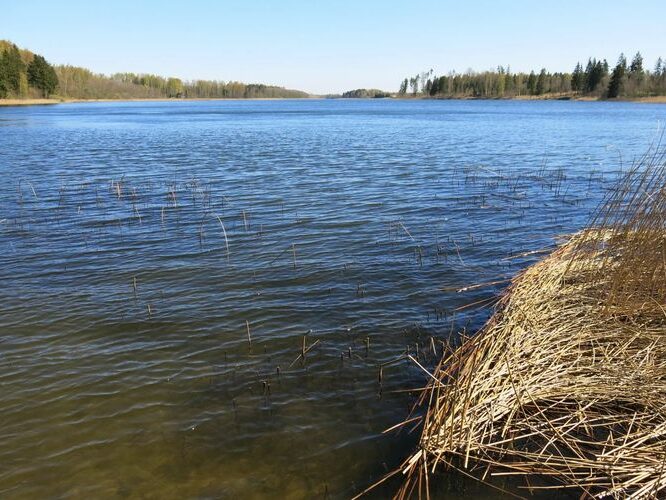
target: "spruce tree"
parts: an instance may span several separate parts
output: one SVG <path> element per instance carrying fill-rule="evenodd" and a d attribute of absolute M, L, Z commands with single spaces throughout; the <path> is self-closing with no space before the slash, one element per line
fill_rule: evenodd
<path fill-rule="evenodd" d="M 432 80 L 432 84 L 431 84 L 429 93 L 432 97 L 438 94 L 440 90 L 439 86 L 440 80 L 439 78 L 435 77 Z"/>
<path fill-rule="evenodd" d="M 640 53 L 641 52 L 637 52 L 632 61 L 630 67 L 630 73 L 634 75 L 639 75 L 643 73 L 643 59 Z"/>
<path fill-rule="evenodd" d="M 7 91 L 20 97 L 21 91 L 21 74 L 25 72 L 25 67 L 18 48 L 16 45 L 12 44 L 10 48 L 6 50 L 3 56 L 4 64 L 5 79 Z"/>
<path fill-rule="evenodd" d="M 620 95 L 622 91 L 624 78 L 626 73 L 627 65 L 625 56 L 621 54 L 617 64 L 612 73 L 608 88 L 607 95 L 610 98 L 616 98 Z"/>
<path fill-rule="evenodd" d="M 54 69 L 41 55 L 35 55 L 28 67 L 27 73 L 28 77 L 28 83 L 41 91 L 43 96 L 47 97 L 54 92 L 58 84 L 58 79 Z"/>
<path fill-rule="evenodd" d="M 588 59 L 588 62 L 584 74 L 584 83 L 583 90 L 585 93 L 590 92 L 593 87 L 594 81 L 593 82 L 594 74 L 593 76 L 594 67 L 596 63 L 592 59 Z"/>
<path fill-rule="evenodd" d="M 576 92 L 582 91 L 584 87 L 584 76 L 582 67 L 579 61 L 572 74 L 571 83 L 571 89 Z"/>
<path fill-rule="evenodd" d="M 545 68 L 540 71 L 537 81 L 536 86 L 536 93 L 537 95 L 541 95 L 545 93 L 546 91 L 546 72 Z"/>
<path fill-rule="evenodd" d="M 0 98 L 6 98 L 8 91 L 7 73 L 5 63 L 4 51 L 0 51 Z"/>
<path fill-rule="evenodd" d="M 588 63 L 586 71 L 585 93 L 590 93 L 594 92 L 602 81 L 605 75 L 604 65 L 603 65 L 602 61 L 598 61 L 595 59 L 591 59 Z"/>
<path fill-rule="evenodd" d="M 397 92 L 401 95 L 405 95 L 407 91 L 408 85 L 408 80 L 406 77 L 401 83 L 399 88 L 399 92 Z"/>
<path fill-rule="evenodd" d="M 530 95 L 534 95 L 536 94 L 537 86 L 537 78 L 534 72 L 535 71 L 531 71 L 528 78 L 527 85 L 527 89 Z"/>

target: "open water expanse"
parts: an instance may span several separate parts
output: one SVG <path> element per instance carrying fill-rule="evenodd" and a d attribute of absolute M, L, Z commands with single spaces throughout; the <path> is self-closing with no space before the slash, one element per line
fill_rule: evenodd
<path fill-rule="evenodd" d="M 459 342 L 458 331 L 476 331 L 489 316 L 489 306 L 510 277 L 542 255 L 521 253 L 552 247 L 559 237 L 580 229 L 615 178 L 660 137 L 666 118 L 665 105 L 597 102 L 314 100 L 257 101 L 90 103 L 0 109 L 0 498 L 346 498 L 358 493 L 400 464 L 417 443 L 419 430 L 407 425 L 400 433 L 381 433 L 405 418 L 428 377 L 405 353 L 431 368 L 446 344 Z M 434 490 L 436 498 L 490 496 L 496 494 L 455 474 L 441 474 Z M 389 495 L 400 483 L 392 482 L 374 495 Z M 484 282 L 499 282 L 459 293 L 459 288 Z"/>

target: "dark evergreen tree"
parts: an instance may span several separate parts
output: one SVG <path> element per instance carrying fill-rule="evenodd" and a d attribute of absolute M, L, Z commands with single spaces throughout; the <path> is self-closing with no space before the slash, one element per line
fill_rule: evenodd
<path fill-rule="evenodd" d="M 534 72 L 535 71 L 531 71 L 528 78 L 527 85 L 527 89 L 530 95 L 534 95 L 536 94 L 537 86 L 537 78 Z"/>
<path fill-rule="evenodd" d="M 422 90 L 424 94 L 426 94 L 430 95 L 433 82 L 432 79 L 428 78 Z"/>
<path fill-rule="evenodd" d="M 640 75 L 644 72 L 643 65 L 643 59 L 640 53 L 641 52 L 637 52 L 632 61 L 629 70 L 632 75 Z"/>
<path fill-rule="evenodd" d="M 35 55 L 33 59 L 28 66 L 27 73 L 28 79 L 28 83 L 41 91 L 43 96 L 47 97 L 54 92 L 58 85 L 58 79 L 54 69 L 41 55 Z"/>
<path fill-rule="evenodd" d="M 545 93 L 547 89 L 546 88 L 546 72 L 545 68 L 540 71 L 540 72 L 537 79 L 536 88 L 536 93 L 537 95 L 541 95 Z"/>
<path fill-rule="evenodd" d="M 590 86 L 590 81 L 593 77 L 592 73 L 593 75 L 594 64 L 592 59 L 588 59 L 588 61 L 584 74 L 584 84 L 583 91 L 585 92 L 589 92 Z"/>
<path fill-rule="evenodd" d="M 603 62 L 595 59 L 590 59 L 586 68 L 586 74 L 584 91 L 587 93 L 591 93 L 595 91 L 606 75 Z"/>
<path fill-rule="evenodd" d="M 627 68 L 627 64 L 625 56 L 621 54 L 617 64 L 612 73 L 611 76 L 607 93 L 608 98 L 614 98 L 619 97 L 621 93 L 623 88 L 624 80 Z"/>
<path fill-rule="evenodd" d="M 584 90 L 584 73 L 582 67 L 582 65 L 578 62 L 572 74 L 571 81 L 571 89 L 576 92 L 580 92 Z"/>
<path fill-rule="evenodd" d="M 436 77 L 433 77 L 432 82 L 430 88 L 429 95 L 433 96 L 437 95 L 440 91 L 440 86 L 439 88 L 440 80 L 440 79 Z"/>
<path fill-rule="evenodd" d="M 0 51 L 0 98 L 6 98 L 8 91 L 8 83 L 7 79 L 5 62 L 4 51 Z"/>
<path fill-rule="evenodd" d="M 15 94 L 18 96 L 21 92 L 21 76 L 25 71 L 25 67 L 18 48 L 16 45 L 12 44 L 10 48 L 3 54 L 4 78 L 7 91 Z"/>
<path fill-rule="evenodd" d="M 405 78 L 401 83 L 399 89 L 399 94 L 403 95 L 406 94 L 409 82 L 407 78 Z"/>

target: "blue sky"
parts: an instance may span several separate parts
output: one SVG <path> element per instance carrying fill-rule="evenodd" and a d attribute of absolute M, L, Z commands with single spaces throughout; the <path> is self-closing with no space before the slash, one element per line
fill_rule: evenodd
<path fill-rule="evenodd" d="M 621 51 L 631 55 L 640 49 L 650 68 L 658 56 L 666 57 L 666 0 L 640 1 L 607 0 L 511 1 L 464 0 L 419 2 L 384 0 L 331 1 L 277 0 L 192 0 L 175 2 L 147 0 L 82 1 L 78 0 L 0 0 L 0 36 L 41 54 L 54 63 L 69 63 L 105 73 L 122 71 L 147 72 L 190 79 L 215 79 L 270 83 L 317 93 L 337 92 L 366 86 L 396 91 L 402 77 L 432 68 L 440 75 L 451 70 L 488 69 L 501 64 L 520 71 L 545 66 L 551 70 L 571 70 L 578 60 L 585 61 L 589 55 L 607 59 L 613 65 Z"/>

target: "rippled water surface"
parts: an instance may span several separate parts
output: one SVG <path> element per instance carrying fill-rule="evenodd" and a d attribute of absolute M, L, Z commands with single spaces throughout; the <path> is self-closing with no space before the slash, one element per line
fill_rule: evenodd
<path fill-rule="evenodd" d="M 659 123 L 666 119 L 666 106 L 628 103 L 479 101 L 308 100 L 85 104 L 0 109 L 0 497 L 7 498 L 69 497 L 345 498 L 359 492 L 399 464 L 417 442 L 418 430 L 382 436 L 382 431 L 405 418 L 417 394 L 406 391 L 426 384 L 426 374 L 410 360 L 400 360 L 406 352 L 431 367 L 445 342 L 481 326 L 503 284 L 456 293 L 464 285 L 507 279 L 539 256 L 517 254 L 554 245 L 555 238 L 580 228 L 613 179 L 659 135 Z M 439 477 L 436 496 L 481 496 L 493 493 L 450 473 Z"/>

